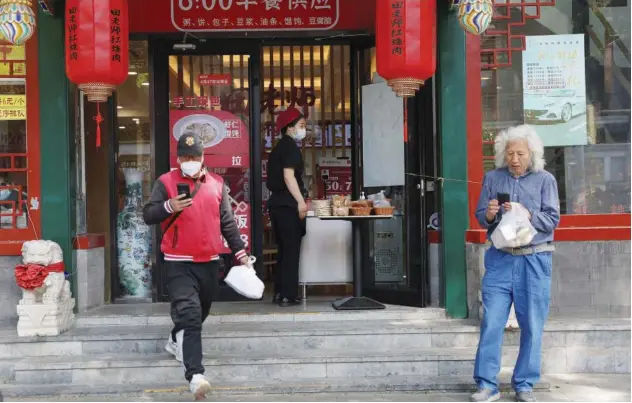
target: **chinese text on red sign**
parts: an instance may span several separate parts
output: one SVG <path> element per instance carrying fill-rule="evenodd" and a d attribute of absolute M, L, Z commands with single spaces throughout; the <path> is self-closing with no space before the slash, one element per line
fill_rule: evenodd
<path fill-rule="evenodd" d="M 242 30 L 319 30 L 331 29 L 337 24 L 339 15 L 339 0 L 172 0 L 172 22 L 177 29 L 185 31 L 229 31 Z"/>
<path fill-rule="evenodd" d="M 394 1 L 391 5 L 392 10 L 391 19 L 391 25 L 392 29 L 391 34 L 391 53 L 394 55 L 402 55 L 403 53 L 402 49 L 404 44 L 403 39 L 404 38 L 403 31 L 403 1 Z"/>

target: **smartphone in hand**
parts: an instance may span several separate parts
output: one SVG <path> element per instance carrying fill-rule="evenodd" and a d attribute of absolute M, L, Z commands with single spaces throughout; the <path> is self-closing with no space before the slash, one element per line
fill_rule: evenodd
<path fill-rule="evenodd" d="M 510 201 L 510 197 L 509 193 L 500 193 L 500 191 L 497 195 L 497 199 L 500 206 L 504 205 L 505 203 L 509 203 Z"/>
<path fill-rule="evenodd" d="M 191 197 L 190 188 L 188 184 L 186 183 L 178 183 L 177 185 L 177 189 L 178 195 L 182 195 L 182 194 L 186 195 L 183 200 L 190 199 Z"/>

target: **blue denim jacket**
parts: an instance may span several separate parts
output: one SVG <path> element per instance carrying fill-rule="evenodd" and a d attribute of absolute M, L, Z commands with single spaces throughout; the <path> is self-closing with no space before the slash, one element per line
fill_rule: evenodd
<path fill-rule="evenodd" d="M 531 214 L 531 223 L 538 232 L 531 244 L 536 245 L 553 241 L 553 233 L 560 220 L 560 204 L 556 179 L 547 171 L 529 172 L 517 178 L 512 175 L 507 168 L 500 168 L 486 173 L 483 184 L 475 215 L 480 224 L 488 230 L 487 235 L 488 239 L 500 221 L 503 210 L 502 206 L 493 223 L 488 223 L 485 216 L 489 201 L 497 198 L 497 193 L 509 193 L 511 202 L 521 203 Z"/>

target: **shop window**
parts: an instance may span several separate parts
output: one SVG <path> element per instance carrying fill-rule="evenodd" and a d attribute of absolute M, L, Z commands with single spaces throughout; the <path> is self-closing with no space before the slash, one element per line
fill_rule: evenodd
<path fill-rule="evenodd" d="M 320 198 L 335 194 L 350 195 L 352 187 L 350 166 L 346 163 L 350 158 L 351 150 L 350 59 L 350 50 L 348 46 L 281 46 L 279 47 L 263 47 L 263 75 L 264 79 L 261 114 L 261 125 L 263 132 L 264 165 L 268 154 L 279 137 L 274 132 L 275 117 L 290 106 L 299 109 L 307 119 L 307 137 L 300 144 L 305 162 L 305 183 L 311 198 Z M 326 181 L 322 180 L 322 170 L 326 170 L 329 174 Z M 270 196 L 264 186 L 264 201 Z"/>
<path fill-rule="evenodd" d="M 128 78 L 116 91 L 116 125 L 115 130 L 117 141 L 117 168 L 116 172 L 118 209 L 116 225 L 118 276 L 120 293 L 117 297 L 147 299 L 151 298 L 151 288 L 152 282 L 150 270 L 151 260 L 152 230 L 142 221 L 142 208 L 151 195 L 153 182 L 151 162 L 150 98 L 150 86 L 148 60 L 148 42 L 131 40 L 129 46 L 129 69 Z"/>
<path fill-rule="evenodd" d="M 267 177 L 266 168 L 268 155 L 280 137 L 274 131 L 274 125 L 278 114 L 289 107 L 297 108 L 305 116 L 307 125 L 307 137 L 299 143 L 304 161 L 304 182 L 310 198 L 323 198 L 335 195 L 351 195 L 352 185 L 350 160 L 351 154 L 351 111 L 350 96 L 351 92 L 350 55 L 350 47 L 339 45 L 323 45 L 319 46 L 271 46 L 262 48 L 262 101 L 261 110 L 263 182 L 263 196 L 264 244 L 269 246 L 265 250 L 274 252 L 265 256 L 266 262 L 274 262 L 276 258 L 276 243 L 265 203 L 270 195 L 266 185 Z M 330 293 L 340 293 L 335 286 L 322 289 L 318 286 L 311 286 L 309 294 Z"/>
<path fill-rule="evenodd" d="M 493 169 L 493 141 L 498 132 L 507 127 L 524 123 L 532 124 L 545 144 L 546 169 L 557 177 L 562 214 L 593 214 L 630 213 L 630 1 L 572 1 L 558 0 L 529 5 L 529 0 L 516 4 L 496 4 L 493 25 L 481 41 L 484 169 Z"/>
<path fill-rule="evenodd" d="M 25 108 L 25 84 L 0 85 L 0 191 L 0 208 L 1 214 L 0 229 L 27 229 L 27 216 L 28 210 L 26 204 L 28 197 L 27 158 L 27 144 Z M 16 107 L 19 103 L 23 105 Z"/>
<path fill-rule="evenodd" d="M 36 64 L 37 43 L 29 41 L 28 46 L 15 46 L 0 42 L 0 242 L 7 242 L 11 244 L 0 247 L 1 254 L 19 254 L 20 244 L 15 242 L 36 239 L 39 232 L 39 206 L 40 202 L 39 191 L 39 155 L 37 123 L 38 119 L 37 98 L 37 87 L 28 88 L 26 62 L 27 54 L 34 55 Z M 28 102 L 32 103 L 31 107 L 32 111 L 27 111 Z M 33 69 L 36 76 L 38 70 Z"/>
<path fill-rule="evenodd" d="M 142 181 L 143 199 L 148 200 L 150 196 L 152 185 L 151 162 L 151 138 L 149 108 L 149 96 L 150 92 L 148 62 L 148 48 L 147 41 L 130 41 L 129 66 L 128 78 L 123 85 L 119 86 L 117 90 L 117 126 L 116 130 L 118 143 L 118 156 L 119 208 L 123 209 L 125 202 L 125 173 L 134 170 L 142 173 Z"/>

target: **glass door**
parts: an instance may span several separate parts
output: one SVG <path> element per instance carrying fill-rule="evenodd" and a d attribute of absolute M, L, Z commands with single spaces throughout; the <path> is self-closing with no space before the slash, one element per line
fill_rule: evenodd
<path fill-rule="evenodd" d="M 228 49 L 202 43 L 191 51 L 170 50 L 167 58 L 168 92 L 168 108 L 161 120 L 162 127 L 157 127 L 164 132 L 156 134 L 162 138 L 162 153 L 168 155 L 168 169 L 177 168 L 176 143 L 181 134 L 192 131 L 200 135 L 205 145 L 205 164 L 210 171 L 224 178 L 240 233 L 247 250 L 257 256 L 261 255 L 261 200 L 261 182 L 252 179 L 260 177 L 259 126 L 259 108 L 254 108 L 259 102 L 259 47 L 233 45 Z M 223 262 L 219 280 L 224 278 L 228 271 L 236 262 L 225 242 L 221 257 Z M 220 280 L 219 300 L 240 300 L 242 298 Z M 262 277 L 262 265 L 258 263 L 256 270 Z M 159 271 L 164 279 L 164 270 Z M 163 285 L 163 296 L 167 295 Z"/>
<path fill-rule="evenodd" d="M 422 142 L 423 136 L 432 134 L 432 84 L 428 82 L 415 98 L 404 100 L 391 96 L 391 90 L 376 73 L 375 47 L 358 50 L 359 90 L 360 105 L 365 104 L 365 108 L 359 107 L 362 125 L 380 124 L 372 121 L 372 116 L 390 116 L 394 113 L 400 113 L 400 120 L 388 127 L 397 127 L 396 132 L 387 134 L 393 138 L 389 145 L 378 150 L 370 144 L 369 131 L 364 127 L 362 141 L 363 190 L 366 196 L 383 193 L 394 208 L 394 215 L 392 219 L 369 221 L 362 240 L 363 250 L 363 260 L 362 287 L 363 295 L 383 303 L 413 306 L 424 306 L 426 285 L 426 244 L 424 222 L 424 202 L 425 182 L 422 176 L 424 163 Z M 370 165 L 381 159 L 388 159 L 390 174 L 368 175 Z M 366 112 L 374 105 L 378 110 Z M 367 147 L 375 148 L 369 153 Z M 394 148 L 391 143 L 399 143 Z M 430 104 L 430 111 L 425 109 Z"/>

